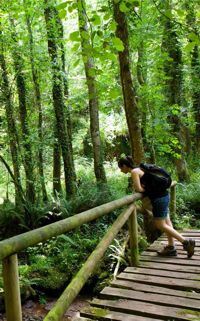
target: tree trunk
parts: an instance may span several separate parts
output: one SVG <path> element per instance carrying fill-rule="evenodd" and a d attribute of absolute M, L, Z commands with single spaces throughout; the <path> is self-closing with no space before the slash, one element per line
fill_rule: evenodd
<path fill-rule="evenodd" d="M 27 11 L 26 5 L 26 1 L 24 0 L 24 4 L 26 16 L 26 22 L 28 31 L 29 39 L 30 56 L 32 75 L 34 88 L 36 109 L 38 110 L 38 142 L 39 140 L 38 149 L 38 166 L 39 170 L 40 182 L 42 190 L 43 201 L 45 202 L 48 200 L 44 176 L 44 170 L 43 149 L 43 119 L 42 112 L 41 97 L 39 81 L 38 72 L 35 62 L 34 53 L 34 44 L 32 30 L 31 24 L 30 17 Z"/>
<path fill-rule="evenodd" d="M 181 106 L 182 100 L 181 94 L 182 90 L 182 81 L 183 83 L 182 74 L 182 55 L 179 42 L 178 41 L 178 36 L 176 32 L 174 27 L 173 22 L 170 18 L 165 18 L 164 27 L 164 32 L 162 48 L 167 53 L 169 58 L 165 63 L 165 73 L 167 77 L 166 84 L 166 95 L 169 106 L 171 110 L 170 113 L 169 120 L 171 124 L 172 131 L 172 135 L 176 137 L 177 141 L 177 147 L 174 148 L 174 152 L 179 156 L 174 158 L 174 162 L 176 166 L 178 177 L 180 181 L 188 181 L 189 177 L 186 160 L 184 154 L 184 144 L 182 134 L 182 129 L 181 114 L 177 114 L 173 112 L 174 106 Z M 165 4 L 167 9 L 171 8 L 169 2 Z"/>
<path fill-rule="evenodd" d="M 76 191 L 76 179 L 73 158 L 73 154 L 71 148 L 71 143 L 69 139 L 68 131 L 66 125 L 64 109 L 63 81 L 62 73 L 59 61 L 59 57 L 56 39 L 59 33 L 58 30 L 58 26 L 56 23 L 57 12 L 54 7 L 48 5 L 48 1 L 45 0 L 45 7 L 44 12 L 46 24 L 48 41 L 48 47 L 49 55 L 51 60 L 52 68 L 52 75 L 53 89 L 52 87 L 53 95 L 53 103 L 55 112 L 56 120 L 56 124 L 58 132 L 58 140 L 61 147 L 64 167 L 65 180 L 65 184 L 66 192 L 67 196 L 74 195 Z"/>
<path fill-rule="evenodd" d="M 55 123 L 54 134 L 54 138 L 53 157 L 53 192 L 55 196 L 62 193 L 61 180 L 61 150 L 60 145 L 58 139 L 58 131 Z"/>
<path fill-rule="evenodd" d="M 154 164 L 156 163 L 156 155 L 154 145 L 154 138 L 152 137 L 151 136 L 149 140 L 146 133 L 146 131 L 148 123 L 147 118 L 147 114 L 149 111 L 151 107 L 148 101 L 145 97 L 141 97 L 143 98 L 140 98 L 140 103 L 142 107 L 141 114 L 141 130 L 143 141 L 144 148 L 145 154 L 150 155 L 146 157 L 147 161 Z M 137 71 L 137 77 L 139 85 L 142 87 L 147 84 L 146 75 L 146 70 L 144 70 L 144 56 L 145 52 L 143 39 L 142 41 L 141 39 L 140 42 L 138 46 L 138 50 Z M 152 127 L 152 131 L 154 130 Z"/>
<path fill-rule="evenodd" d="M 15 200 L 16 206 L 20 208 L 22 207 L 23 197 L 23 192 L 21 184 L 19 159 L 18 150 L 17 145 L 18 147 L 18 139 L 17 130 L 15 124 L 13 112 L 13 108 L 11 94 L 7 71 L 5 57 L 4 58 L 3 42 L 2 33 L 0 30 L 0 46 L 1 44 L 0 53 L 0 66 L 2 73 L 2 80 L 1 84 L 3 99 L 4 99 L 6 112 L 7 126 L 8 131 L 10 148 L 12 159 L 13 168 L 14 174 L 14 181 L 16 182 L 15 187 Z"/>
<path fill-rule="evenodd" d="M 199 154 L 200 150 L 200 85 L 199 80 L 200 70 L 199 51 L 199 49 L 197 45 L 196 44 L 192 52 L 192 60 L 191 60 L 193 79 L 193 96 L 192 94 L 193 102 L 193 109 L 195 114 L 196 132 L 195 139 L 196 145 L 196 149 Z"/>
<path fill-rule="evenodd" d="M 57 20 L 59 31 L 61 55 L 61 60 L 63 76 L 64 97 L 65 103 L 64 105 L 65 109 L 65 114 L 67 125 L 67 129 L 69 138 L 70 146 L 71 150 L 73 150 L 72 141 L 72 124 L 71 119 L 70 108 L 67 101 L 69 96 L 68 79 L 67 80 L 66 67 L 66 63 L 64 45 L 63 46 L 64 38 L 64 32 L 62 22 L 58 16 L 57 15 Z"/>
<path fill-rule="evenodd" d="M 21 126 L 22 136 L 23 153 L 24 165 L 26 177 L 26 194 L 27 200 L 31 203 L 35 203 L 35 186 L 34 182 L 35 182 L 34 178 L 32 150 L 30 142 L 30 137 L 28 124 L 27 113 L 26 92 L 26 88 L 23 71 L 23 62 L 21 54 L 18 50 L 17 36 L 16 34 L 15 27 L 13 19 L 11 19 L 12 33 L 12 37 L 15 48 L 13 50 L 13 58 L 15 71 L 16 75 L 16 79 L 17 89 L 19 101 L 19 113 Z"/>
<path fill-rule="evenodd" d="M 200 65 L 199 48 L 197 44 L 196 44 L 193 49 L 191 53 L 191 57 L 192 77 L 192 93 L 193 107 L 196 127 L 195 140 L 195 148 L 198 153 L 200 152 L 200 83 L 199 79 L 200 71 Z M 186 0 L 187 20 L 189 32 L 194 33 L 199 39 L 199 34 L 197 26 L 197 23 L 194 11 L 193 3 Z"/>
<path fill-rule="evenodd" d="M 116 36 L 122 40 L 124 46 L 124 50 L 119 53 L 120 72 L 122 87 L 124 102 L 125 111 L 130 138 L 133 159 L 135 164 L 139 164 L 144 158 L 144 152 L 141 131 L 140 118 L 139 114 L 139 110 L 136 98 L 136 94 L 131 75 L 130 60 L 129 50 L 128 35 L 128 29 L 126 17 L 124 13 L 120 11 L 119 3 L 116 3 L 116 1 L 113 1 L 114 14 L 114 18 L 117 24 Z"/>
<path fill-rule="evenodd" d="M 98 186 L 101 187 L 102 183 L 106 183 L 106 176 L 103 164 L 103 156 L 101 142 L 100 134 L 99 117 L 99 104 L 97 88 L 96 80 L 94 75 L 95 69 L 94 60 L 91 53 L 89 49 L 91 46 L 91 38 L 88 30 L 85 4 L 85 0 L 77 0 L 78 7 L 79 25 L 82 49 L 82 53 L 84 64 L 88 90 L 89 99 L 90 121 L 90 130 L 92 142 L 93 149 L 94 163 L 94 170 Z"/>

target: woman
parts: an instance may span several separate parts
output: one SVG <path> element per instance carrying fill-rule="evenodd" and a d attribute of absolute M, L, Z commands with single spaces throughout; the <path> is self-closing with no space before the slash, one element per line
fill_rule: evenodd
<path fill-rule="evenodd" d="M 186 240 L 183 236 L 174 229 L 171 221 L 169 215 L 169 192 L 166 190 L 162 190 L 156 194 L 150 193 L 145 192 L 145 183 L 147 186 L 149 178 L 148 173 L 144 172 L 139 166 L 137 167 L 133 166 L 133 162 L 130 156 L 122 158 L 118 161 L 118 165 L 121 170 L 121 172 L 125 174 L 130 173 L 132 178 L 134 191 L 143 193 L 150 198 L 152 206 L 152 210 L 155 224 L 158 229 L 166 233 L 168 240 L 168 244 L 162 251 L 158 252 L 159 255 L 164 256 L 177 256 L 177 252 L 175 246 L 174 239 L 176 239 L 183 244 L 183 248 L 187 253 L 188 258 L 192 257 L 194 253 L 195 241 L 191 239 Z"/>

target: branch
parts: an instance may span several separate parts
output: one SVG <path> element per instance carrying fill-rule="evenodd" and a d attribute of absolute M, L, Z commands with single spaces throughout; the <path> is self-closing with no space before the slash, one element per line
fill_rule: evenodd
<path fill-rule="evenodd" d="M 0 161 L 3 163 L 11 177 L 15 186 L 16 186 L 18 191 L 19 191 L 21 199 L 24 201 L 24 194 L 22 188 L 19 183 L 16 179 L 10 167 L 6 161 L 3 157 L 3 156 L 0 155 Z"/>

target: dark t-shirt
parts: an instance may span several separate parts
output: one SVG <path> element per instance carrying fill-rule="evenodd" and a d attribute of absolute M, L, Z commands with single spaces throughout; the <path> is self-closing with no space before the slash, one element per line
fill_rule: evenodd
<path fill-rule="evenodd" d="M 154 176 L 153 178 L 151 173 L 147 173 L 145 172 L 143 176 L 140 178 L 140 182 L 143 187 L 144 187 L 145 191 L 145 193 L 143 193 L 151 199 L 159 198 L 167 195 L 168 193 L 168 191 L 166 189 L 156 188 L 156 182 Z"/>

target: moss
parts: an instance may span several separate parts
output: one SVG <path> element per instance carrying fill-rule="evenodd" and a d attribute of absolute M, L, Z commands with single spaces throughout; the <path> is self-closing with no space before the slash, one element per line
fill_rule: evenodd
<path fill-rule="evenodd" d="M 109 312 L 109 310 L 107 310 L 100 308 L 90 307 L 90 311 L 94 316 L 101 317 L 105 317 Z"/>
<path fill-rule="evenodd" d="M 178 314 L 179 315 L 183 315 L 187 316 L 188 320 L 195 321 L 199 321 L 200 319 L 200 312 L 192 310 L 186 309 L 185 310 L 181 310 Z"/>

